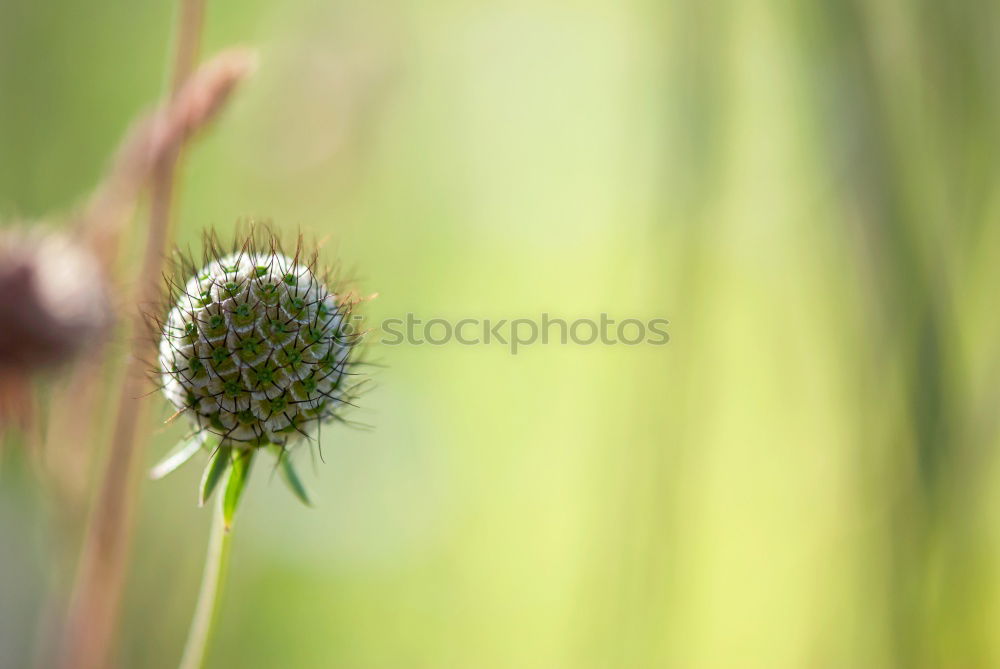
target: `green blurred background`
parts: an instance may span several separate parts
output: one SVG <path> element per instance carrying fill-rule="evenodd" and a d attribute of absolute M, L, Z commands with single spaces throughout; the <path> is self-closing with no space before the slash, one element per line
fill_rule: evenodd
<path fill-rule="evenodd" d="M 370 293 L 372 321 L 412 312 L 421 318 L 565 316 L 670 319 L 668 346 L 533 346 L 512 357 L 503 346 L 405 346 L 372 350 L 385 367 L 354 417 L 375 429 L 328 431 L 320 465 L 305 468 L 319 503 L 304 510 L 265 467 L 257 468 L 235 535 L 232 569 L 209 666 L 339 668 L 1000 667 L 1000 460 L 997 456 L 1000 355 L 1000 122 L 1000 4 L 987 0 L 718 1 L 574 0 L 423 1 L 209 0 L 203 53 L 240 43 L 259 49 L 260 69 L 219 122 L 186 156 L 176 229 L 179 242 L 195 242 L 206 225 L 229 230 L 238 217 L 261 216 L 323 238 Z M 8 221 L 70 211 L 97 182 L 129 120 L 163 91 L 175 12 L 170 2 L 0 0 L 0 215 Z M 160 483 L 144 482 L 120 653 L 123 667 L 175 667 L 194 605 L 210 516 L 194 504 L 198 465 Z M 47 503 L 15 460 L 0 475 L 0 667 L 30 667 L 46 592 L 59 586 Z M 182 435 L 182 426 L 162 427 L 166 404 L 156 397 L 150 463 Z"/>

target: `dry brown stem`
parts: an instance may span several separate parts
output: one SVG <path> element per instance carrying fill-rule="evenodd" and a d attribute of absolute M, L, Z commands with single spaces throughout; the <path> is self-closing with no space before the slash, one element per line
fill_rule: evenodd
<path fill-rule="evenodd" d="M 170 99 L 163 107 L 138 123 L 129 134 L 107 181 L 81 218 L 78 227 L 101 258 L 114 257 L 123 222 L 128 219 L 137 194 L 148 179 L 151 188 L 149 227 L 137 285 L 136 303 L 145 307 L 157 301 L 161 272 L 170 230 L 171 210 L 178 157 L 186 140 L 218 113 L 239 81 L 251 71 L 253 60 L 246 51 L 229 51 L 218 56 L 192 74 L 197 55 L 205 0 L 183 0 Z M 62 666 L 77 669 L 105 669 L 110 663 L 127 567 L 143 436 L 138 427 L 144 423 L 148 412 L 143 361 L 155 357 L 155 342 L 143 335 L 144 321 L 137 309 L 131 323 L 134 340 L 121 385 L 112 438 L 89 523 L 67 621 L 61 659 Z"/>
<path fill-rule="evenodd" d="M 103 262 L 109 262 L 116 256 L 119 237 L 126 223 L 130 219 L 141 191 L 149 182 L 157 166 L 172 163 L 183 144 L 215 118 L 239 83 L 254 70 L 255 60 L 253 52 L 243 49 L 231 49 L 218 54 L 191 74 L 167 102 L 135 123 L 126 135 L 108 174 L 77 220 L 77 227 Z"/>

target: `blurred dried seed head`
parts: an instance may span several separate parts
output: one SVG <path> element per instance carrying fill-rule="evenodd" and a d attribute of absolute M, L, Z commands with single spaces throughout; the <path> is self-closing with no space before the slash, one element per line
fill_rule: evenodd
<path fill-rule="evenodd" d="M 172 160 L 184 143 L 214 120 L 225 106 L 240 83 L 256 69 L 256 57 L 253 51 L 242 49 L 229 49 L 216 55 L 193 72 L 182 87 L 170 99 L 135 122 L 124 138 L 108 173 L 76 220 L 77 227 L 102 262 L 111 262 L 115 256 L 118 236 L 130 217 L 140 194 L 155 168 Z"/>
<path fill-rule="evenodd" d="M 105 333 L 112 320 L 104 275 L 90 251 L 65 234 L 56 231 L 13 228 L 0 232 L 0 362 L 0 376 L 22 376 L 68 361 Z"/>

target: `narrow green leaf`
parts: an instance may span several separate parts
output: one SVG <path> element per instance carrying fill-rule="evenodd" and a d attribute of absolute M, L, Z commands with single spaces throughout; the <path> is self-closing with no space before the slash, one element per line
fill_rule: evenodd
<path fill-rule="evenodd" d="M 297 473 L 291 460 L 288 452 L 283 451 L 282 447 L 275 445 L 271 445 L 270 448 L 277 458 L 279 471 L 286 484 L 294 495 L 305 505 L 311 507 L 312 503 L 308 492 Z"/>
<path fill-rule="evenodd" d="M 151 479 L 156 480 L 161 479 L 174 471 L 191 459 L 202 447 L 206 443 L 205 432 L 195 434 L 192 438 L 180 442 L 163 458 L 151 469 L 149 475 Z"/>
<path fill-rule="evenodd" d="M 228 531 L 232 526 L 233 519 L 247 481 L 254 453 L 253 449 L 250 449 L 237 453 L 228 477 L 223 504 L 223 513 L 225 529 Z"/>
<path fill-rule="evenodd" d="M 208 500 L 224 474 L 229 469 L 231 462 L 231 447 L 227 446 L 220 446 L 216 450 L 204 471 L 201 482 L 199 496 L 199 506 L 203 506 Z"/>

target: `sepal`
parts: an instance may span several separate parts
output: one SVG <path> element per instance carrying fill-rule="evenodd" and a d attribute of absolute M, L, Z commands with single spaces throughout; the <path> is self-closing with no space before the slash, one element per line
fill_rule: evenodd
<path fill-rule="evenodd" d="M 231 529 L 235 513 L 238 506 L 248 479 L 251 466 L 255 452 L 252 448 L 237 452 L 233 459 L 227 481 L 223 503 L 223 518 L 226 531 Z"/>
<path fill-rule="evenodd" d="M 206 446 L 213 448 L 217 444 L 217 440 L 213 444 L 213 440 L 208 438 L 205 432 L 199 432 L 189 439 L 180 442 L 163 458 L 151 468 L 149 475 L 151 479 L 156 480 L 164 478 L 187 462 L 200 450 Z"/>
<path fill-rule="evenodd" d="M 213 454 L 203 473 L 199 490 L 199 506 L 204 506 L 212 494 L 217 485 L 232 463 L 232 448 L 228 446 L 222 445 L 217 448 Z"/>
<path fill-rule="evenodd" d="M 270 445 L 269 448 L 275 455 L 277 459 L 277 467 L 283 480 L 293 494 L 307 507 L 312 507 L 312 502 L 307 489 L 301 480 L 291 460 L 289 452 L 285 448 L 275 445 Z"/>

